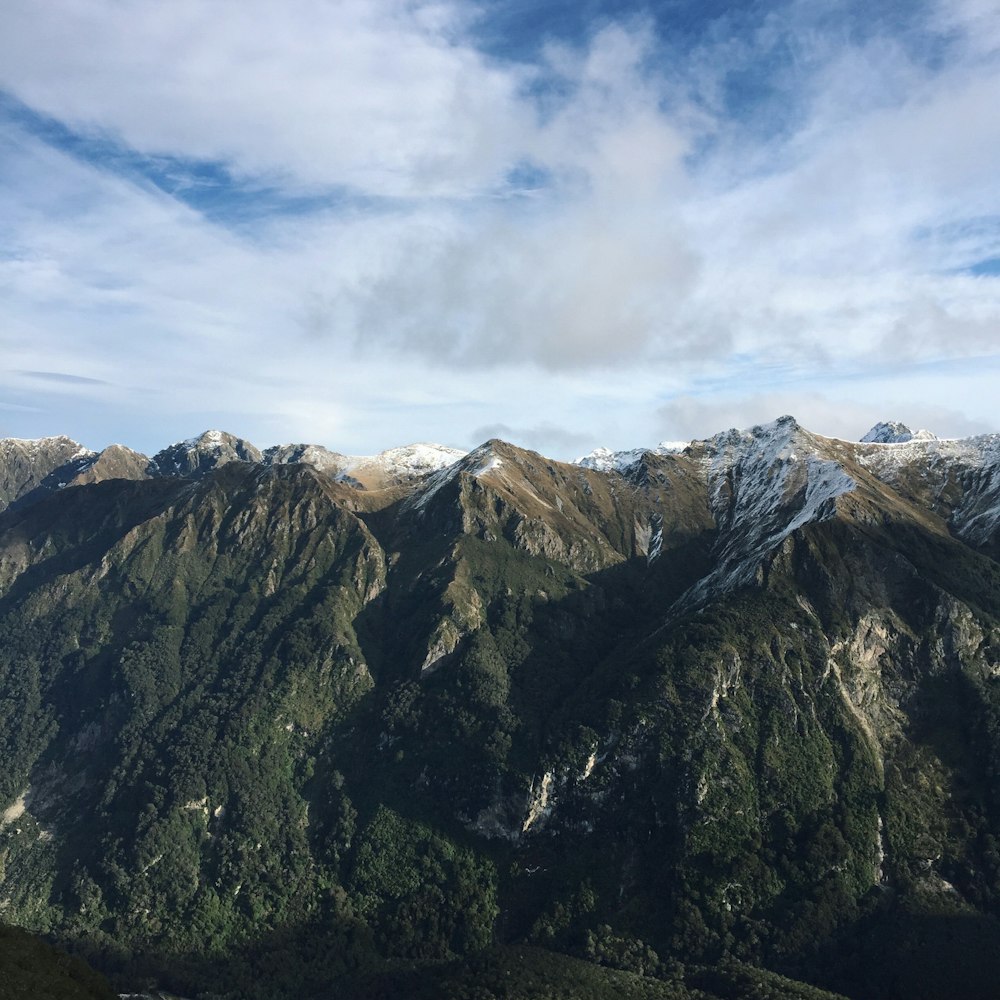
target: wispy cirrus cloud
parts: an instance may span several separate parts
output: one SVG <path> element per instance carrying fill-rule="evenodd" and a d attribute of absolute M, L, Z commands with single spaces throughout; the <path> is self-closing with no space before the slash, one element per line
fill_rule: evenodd
<path fill-rule="evenodd" d="M 71 385 L 108 385 L 104 380 L 69 373 L 45 371 L 33 371 L 29 370 L 18 372 L 17 374 L 46 382 Z"/>

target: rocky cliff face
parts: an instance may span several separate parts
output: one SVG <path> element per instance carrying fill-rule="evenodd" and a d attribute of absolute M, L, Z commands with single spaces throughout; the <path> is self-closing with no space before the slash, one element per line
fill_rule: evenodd
<path fill-rule="evenodd" d="M 992 437 L 945 443 L 930 436 L 854 443 L 820 437 L 787 418 L 751 430 L 574 466 L 493 440 L 463 457 L 419 450 L 361 489 L 340 455 L 301 448 L 263 454 L 230 435 L 208 435 L 145 460 L 123 449 L 79 456 L 72 441 L 29 449 L 6 443 L 9 509 L 0 516 L 0 807 L 0 900 L 5 918 L 88 941 L 122 966 L 216 953 L 293 926 L 337 938 L 341 955 L 366 946 L 397 957 L 445 958 L 502 935 L 629 964 L 639 955 L 709 963 L 728 955 L 852 989 L 862 980 L 875 926 L 897 985 L 932 952 L 942 962 L 955 952 L 915 949 L 908 919 L 945 920 L 952 943 L 987 940 L 1000 909 L 1000 567 L 997 563 L 1000 450 Z M 37 491 L 53 471 L 82 460 L 70 488 Z M 880 979 L 871 995 L 895 995 Z"/>

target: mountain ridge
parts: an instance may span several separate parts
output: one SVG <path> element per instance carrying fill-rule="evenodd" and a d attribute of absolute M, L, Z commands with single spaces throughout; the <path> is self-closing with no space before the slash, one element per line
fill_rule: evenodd
<path fill-rule="evenodd" d="M 335 984 L 385 962 L 460 962 L 494 943 L 528 943 L 643 975 L 748 962 L 855 997 L 949 996 L 926 962 L 962 967 L 964 996 L 995 980 L 989 957 L 1000 910 L 1000 687 L 999 437 L 864 443 L 821 437 L 788 417 L 673 449 L 651 450 L 607 470 L 552 459 L 495 439 L 439 467 L 360 489 L 329 456 L 261 452 L 220 434 L 193 439 L 152 472 L 124 448 L 100 461 L 67 439 L 38 446 L 39 466 L 5 479 L 23 491 L 0 514 L 0 897 L 4 918 L 75 943 L 128 989 L 148 974 L 164 989 L 245 997 L 336 994 Z M 288 960 L 248 983 L 236 971 L 246 942 L 269 942 L 280 952 L 326 955 L 321 964 Z M 39 490 L 50 475 L 82 459 L 95 480 Z M 950 928 L 922 958 L 919 920 Z"/>
<path fill-rule="evenodd" d="M 421 443 L 392 447 L 372 455 L 348 455 L 317 444 L 287 444 L 270 446 L 262 451 L 246 439 L 225 431 L 207 430 L 196 436 L 169 445 L 150 458 L 118 443 L 95 452 L 65 436 L 32 439 L 0 438 L 0 463 L 19 450 L 22 462 L 37 459 L 40 465 L 48 465 L 46 475 L 58 468 L 44 454 L 60 450 L 68 472 L 70 461 L 79 461 L 82 472 L 120 455 L 147 462 L 146 475 L 197 475 L 230 461 L 270 464 L 306 464 L 357 484 L 352 472 L 380 467 L 392 483 L 436 472 L 458 462 L 471 453 L 438 444 Z M 706 438 L 687 441 L 664 441 L 649 447 L 635 447 L 618 452 L 601 447 L 568 463 L 602 472 L 625 472 L 647 455 L 674 455 L 701 448 L 713 449 L 741 434 L 764 438 L 770 431 L 792 423 L 801 428 L 795 418 L 787 415 L 742 431 L 732 427 Z M 861 445 L 912 445 L 909 449 L 892 449 L 897 458 L 903 454 L 919 454 L 921 450 L 973 454 L 979 446 L 995 441 L 997 435 L 985 434 L 964 438 L 940 438 L 925 430 L 914 433 L 898 421 L 880 421 L 855 443 Z M 119 474 L 118 478 L 134 478 L 141 474 L 137 467 Z M 807 432 L 826 441 L 856 444 L 846 440 Z M 487 441 L 472 452 L 491 444 Z M 893 461 L 883 454 L 884 463 Z"/>

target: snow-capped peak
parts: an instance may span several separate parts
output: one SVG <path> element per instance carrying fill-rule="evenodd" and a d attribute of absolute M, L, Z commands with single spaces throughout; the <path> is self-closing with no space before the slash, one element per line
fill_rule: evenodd
<path fill-rule="evenodd" d="M 477 478 L 500 469 L 504 467 L 504 461 L 497 452 L 496 445 L 503 443 L 495 440 L 491 440 L 466 453 L 437 446 L 426 446 L 440 449 L 442 459 L 447 452 L 458 456 L 447 464 L 442 464 L 427 477 L 420 482 L 407 501 L 407 505 L 414 510 L 423 510 L 430 500 L 445 486 L 463 473 L 467 473 Z"/>
<path fill-rule="evenodd" d="M 604 472 L 611 471 L 617 467 L 616 462 L 617 456 L 623 453 L 616 453 L 604 447 L 598 447 L 586 455 L 574 459 L 573 464 Z"/>
<path fill-rule="evenodd" d="M 0 438 L 0 442 L 9 448 L 16 448 L 26 454 L 34 455 L 44 450 L 58 449 L 66 451 L 70 448 L 74 449 L 73 453 L 68 456 L 68 460 L 92 456 L 97 453 L 64 435 L 57 435 L 39 438 L 27 439 L 10 437 Z"/>
<path fill-rule="evenodd" d="M 192 437 L 172 443 L 161 451 L 173 451 L 182 449 L 188 452 L 199 450 L 221 448 L 226 438 L 231 438 L 235 440 L 234 436 L 218 430 L 210 429 Z"/>
<path fill-rule="evenodd" d="M 912 441 L 919 441 L 936 440 L 936 435 L 926 430 L 911 431 L 905 424 L 897 421 L 881 421 L 874 426 L 860 439 L 862 443 L 885 444 L 900 444 Z"/>
<path fill-rule="evenodd" d="M 199 435 L 171 445 L 156 454 L 151 461 L 151 467 L 160 475 L 182 475 L 203 474 L 210 469 L 232 461 L 257 462 L 262 461 L 262 455 L 254 445 L 232 434 L 218 430 L 208 430 Z"/>
<path fill-rule="evenodd" d="M 801 427 L 792 417 L 786 416 L 748 430 L 730 429 L 704 441 L 701 459 L 707 475 L 710 496 L 717 524 L 725 527 L 716 554 L 716 568 L 677 601 L 678 609 L 701 603 L 711 592 L 750 583 L 764 557 L 794 531 L 806 524 L 834 517 L 838 498 L 857 489 L 857 484 L 836 459 L 825 453 L 815 437 Z"/>
<path fill-rule="evenodd" d="M 418 443 L 388 449 L 373 455 L 346 455 L 317 445 L 293 444 L 274 446 L 264 452 L 265 461 L 273 465 L 305 463 L 341 481 L 370 488 L 377 488 L 425 476 L 453 464 L 465 456 L 464 451 L 437 444 Z"/>
<path fill-rule="evenodd" d="M 346 474 L 362 466 L 377 467 L 389 475 L 412 477 L 430 473 L 452 465 L 466 455 L 465 451 L 433 443 L 417 443 L 409 445 L 388 449 L 373 456 L 347 456 Z"/>
<path fill-rule="evenodd" d="M 638 448 L 614 451 L 600 446 L 588 454 L 575 459 L 572 464 L 602 472 L 622 472 L 637 463 L 646 454 L 664 455 L 682 453 L 691 443 L 687 441 L 664 441 L 651 448 Z"/>
<path fill-rule="evenodd" d="M 211 429 L 194 438 L 188 439 L 185 443 L 190 449 L 198 446 L 221 447 L 223 440 L 223 433 L 215 429 Z"/>
<path fill-rule="evenodd" d="M 898 421 L 882 421 L 874 425 L 861 439 L 861 443 L 870 443 L 887 444 L 904 443 L 913 439 L 913 435 L 909 427 Z"/>

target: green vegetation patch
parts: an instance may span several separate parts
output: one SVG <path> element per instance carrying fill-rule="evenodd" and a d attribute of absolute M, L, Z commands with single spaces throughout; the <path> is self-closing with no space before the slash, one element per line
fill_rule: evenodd
<path fill-rule="evenodd" d="M 20 929 L 0 925 L 0 1000 L 118 1000 L 106 979 L 81 960 L 54 948 L 38 938 Z"/>

